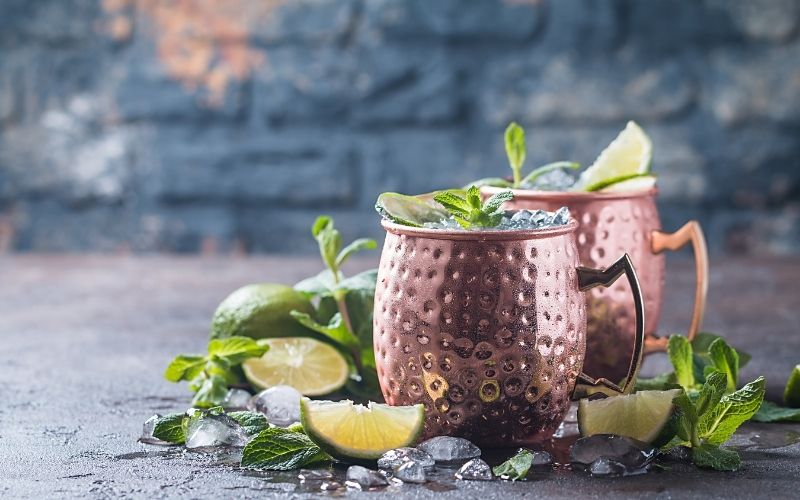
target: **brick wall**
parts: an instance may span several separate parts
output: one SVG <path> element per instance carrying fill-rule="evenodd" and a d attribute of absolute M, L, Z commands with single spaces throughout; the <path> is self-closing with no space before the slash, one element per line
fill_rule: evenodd
<path fill-rule="evenodd" d="M 347 237 L 381 234 L 372 205 L 380 191 L 423 192 L 506 171 L 501 135 L 508 120 L 519 120 L 529 131 L 529 165 L 565 157 L 588 164 L 630 118 L 641 122 L 656 143 L 654 168 L 660 176 L 662 218 L 666 229 L 674 228 L 691 216 L 703 222 L 713 252 L 800 254 L 800 2 L 793 0 L 257 0 L 173 2 L 154 0 L 6 0 L 0 3 L 0 251 L 99 251 L 260 252 L 313 251 L 308 226 L 319 212 L 333 215 Z"/>

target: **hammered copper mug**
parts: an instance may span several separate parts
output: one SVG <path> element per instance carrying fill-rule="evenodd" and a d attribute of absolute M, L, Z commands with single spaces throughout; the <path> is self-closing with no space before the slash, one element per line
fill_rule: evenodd
<path fill-rule="evenodd" d="M 617 193 L 558 192 L 525 190 L 514 190 L 514 199 L 504 206 L 509 209 L 540 209 L 552 211 L 566 205 L 580 226 L 577 233 L 578 250 L 581 264 L 594 267 L 608 266 L 620 254 L 627 253 L 631 258 L 641 281 L 647 319 L 644 354 L 666 350 L 667 337 L 656 337 L 662 302 L 665 268 L 664 251 L 678 249 L 691 242 L 695 256 L 696 282 L 693 313 L 687 335 L 690 340 L 694 338 L 702 322 L 708 284 L 708 260 L 705 240 L 699 222 L 691 220 L 674 233 L 663 232 L 655 199 L 658 191 L 654 188 L 637 192 Z M 590 375 L 602 374 L 618 382 L 626 375 L 627 361 L 631 355 L 630 338 L 634 333 L 634 307 L 629 298 L 628 283 L 620 281 L 608 289 L 595 289 L 587 294 L 587 342 L 593 354 L 583 369 Z M 501 190 L 485 186 L 481 191 L 483 196 L 487 197 Z"/>
<path fill-rule="evenodd" d="M 578 267 L 579 259 L 575 238 L 577 223 L 573 220 L 566 225 L 548 229 L 504 231 L 492 230 L 468 231 L 415 228 L 382 221 L 387 233 L 378 271 L 374 315 L 374 347 L 380 385 L 387 403 L 394 405 L 424 404 L 426 415 L 424 436 L 449 435 L 465 437 L 480 445 L 499 447 L 537 442 L 549 438 L 564 418 L 576 386 L 609 395 L 630 392 L 641 361 L 644 335 L 644 306 L 635 271 L 626 254 L 604 271 Z M 604 378 L 595 379 L 581 373 L 586 351 L 586 303 L 583 290 L 612 283 L 623 274 L 627 276 L 636 306 L 636 337 L 632 339 L 627 381 L 622 387 Z"/>

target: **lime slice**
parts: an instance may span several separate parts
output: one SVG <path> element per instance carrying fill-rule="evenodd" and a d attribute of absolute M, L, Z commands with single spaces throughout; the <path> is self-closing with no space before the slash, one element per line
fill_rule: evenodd
<path fill-rule="evenodd" d="M 354 461 L 375 460 L 388 450 L 413 445 L 423 428 L 425 419 L 423 405 L 419 404 L 412 406 L 392 406 L 370 402 L 367 406 L 356 404 L 349 400 L 339 401 L 314 401 L 304 398 L 301 402 L 301 421 L 308 436 L 321 448 L 336 458 L 346 461 Z"/>
<path fill-rule="evenodd" d="M 376 203 L 375 208 L 381 216 L 399 224 L 416 227 L 421 227 L 424 223 L 431 222 L 438 222 L 449 217 L 449 215 L 445 210 L 435 207 L 419 197 L 403 195 L 397 193 L 387 192 L 380 195 Z"/>
<path fill-rule="evenodd" d="M 591 401 L 587 399 L 580 400 L 578 408 L 578 420 L 581 436 L 589 436 L 597 434 L 616 434 L 636 439 L 648 443 L 652 443 L 658 438 L 669 424 L 674 411 L 673 399 L 682 393 L 679 388 L 665 391 L 641 391 L 634 394 L 624 395 Z"/>
<path fill-rule="evenodd" d="M 796 365 L 790 375 L 786 385 L 783 398 L 786 405 L 795 408 L 800 408 L 800 365 Z"/>
<path fill-rule="evenodd" d="M 290 385 L 303 394 L 313 396 L 327 394 L 342 387 L 349 378 L 349 367 L 347 361 L 336 349 L 325 343 L 309 338 L 299 337 L 297 338 L 285 338 L 265 339 L 258 342 L 269 344 L 270 348 L 263 356 L 246 360 L 242 365 L 245 376 L 252 385 L 262 390 L 277 385 Z"/>
<path fill-rule="evenodd" d="M 639 175 L 627 179 L 613 183 L 601 189 L 599 192 L 604 193 L 618 193 L 642 191 L 648 190 L 654 187 L 656 183 L 656 177 L 652 175 Z"/>
<path fill-rule="evenodd" d="M 625 128 L 600 154 L 593 164 L 582 173 L 572 190 L 579 191 L 595 191 L 614 183 L 639 175 L 649 173 L 652 157 L 652 142 L 642 129 L 633 121 L 629 121 Z"/>

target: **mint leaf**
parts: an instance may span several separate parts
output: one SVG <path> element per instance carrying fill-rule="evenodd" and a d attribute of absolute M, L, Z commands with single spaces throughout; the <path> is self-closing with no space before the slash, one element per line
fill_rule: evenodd
<path fill-rule="evenodd" d="M 511 122 L 505 130 L 504 138 L 505 148 L 509 163 L 513 173 L 513 187 L 519 187 L 521 180 L 521 169 L 526 157 L 525 133 L 523 128 L 515 122 Z"/>
<path fill-rule="evenodd" d="M 686 389 L 691 389 L 695 387 L 695 379 L 693 370 L 692 347 L 688 340 L 684 337 L 679 335 L 673 335 L 669 337 L 668 350 L 668 354 L 675 371 L 676 382 Z"/>
<path fill-rule="evenodd" d="M 494 213 L 500 210 L 504 202 L 511 200 L 514 196 L 511 191 L 502 191 L 491 196 L 485 203 L 483 207 L 483 210 L 488 213 Z"/>
<path fill-rule="evenodd" d="M 712 342 L 709 348 L 709 358 L 712 364 L 713 368 L 725 374 L 727 378 L 727 387 L 726 392 L 733 392 L 736 390 L 738 383 L 739 357 L 735 349 L 731 348 L 721 337 Z"/>
<path fill-rule="evenodd" d="M 233 365 L 239 364 L 245 360 L 252 357 L 259 357 L 265 353 L 270 347 L 265 344 L 260 344 L 255 340 L 249 337 L 237 336 L 233 336 L 228 338 L 211 340 L 208 346 L 208 353 L 219 358 L 223 358 L 229 369 Z"/>
<path fill-rule="evenodd" d="M 483 178 L 470 183 L 461 189 L 467 190 L 470 186 L 482 187 L 484 186 L 493 187 L 508 188 L 512 188 L 513 186 L 512 182 L 502 178 Z"/>
<path fill-rule="evenodd" d="M 715 371 L 710 373 L 700 391 L 698 398 L 695 403 L 696 412 L 698 416 L 701 416 L 717 406 L 726 391 L 726 375 L 719 371 Z"/>
<path fill-rule="evenodd" d="M 185 413 L 173 413 L 162 416 L 156 422 L 153 431 L 154 437 L 163 441 L 175 444 L 183 444 L 185 441 L 185 432 L 183 426 L 184 419 L 189 419 Z"/>
<path fill-rule="evenodd" d="M 336 258 L 336 265 L 339 267 L 346 262 L 349 257 L 362 250 L 374 249 L 377 248 L 377 242 L 372 239 L 361 238 L 355 240 L 341 250 Z"/>
<path fill-rule="evenodd" d="M 774 422 L 800 422 L 800 408 L 790 408 L 782 407 L 769 401 L 763 401 L 762 405 L 752 418 L 753 421 L 760 422 L 765 422 L 769 423 Z"/>
<path fill-rule="evenodd" d="M 437 192 L 434 196 L 434 200 L 448 210 L 453 218 L 465 229 L 469 229 L 473 227 L 484 228 L 497 226 L 501 221 L 503 213 L 500 209 L 502 203 L 513 198 L 513 194 L 510 190 L 493 195 L 485 204 L 481 204 L 479 191 L 476 186 L 471 186 L 463 197 L 453 190 Z"/>
<path fill-rule="evenodd" d="M 736 471 L 741 465 L 741 459 L 736 451 L 725 449 L 715 445 L 709 444 L 702 444 L 704 445 L 692 448 L 692 460 L 695 465 L 699 467 L 709 468 L 722 471 Z"/>
<path fill-rule="evenodd" d="M 667 390 L 676 385 L 676 379 L 674 373 L 666 373 L 664 374 L 657 375 L 651 378 L 637 378 L 635 385 L 635 391 L 656 390 Z"/>
<path fill-rule="evenodd" d="M 434 200 L 448 210 L 451 214 L 465 218 L 469 217 L 471 209 L 466 199 L 450 191 L 443 191 L 435 193 Z"/>
<path fill-rule="evenodd" d="M 193 398 L 192 405 L 198 408 L 208 408 L 218 406 L 223 403 L 228 390 L 228 385 L 224 377 L 217 375 L 212 375 L 203 380 Z"/>
<path fill-rule="evenodd" d="M 330 460 L 328 456 L 304 434 L 277 428 L 270 428 L 262 431 L 244 447 L 241 462 L 241 466 L 270 470 L 291 470 Z"/>
<path fill-rule="evenodd" d="M 228 416 L 240 424 L 249 435 L 255 435 L 268 428 L 271 427 L 264 414 L 258 412 L 248 411 L 239 411 L 228 413 Z"/>
<path fill-rule="evenodd" d="M 680 411 L 680 416 L 675 430 L 678 438 L 680 438 L 680 442 L 676 443 L 675 445 L 687 443 L 690 447 L 693 443 L 700 443 L 696 434 L 696 427 L 698 418 L 697 411 L 694 404 L 684 391 L 672 401 Z"/>
<path fill-rule="evenodd" d="M 530 172 L 521 182 L 522 185 L 531 184 L 540 176 L 555 170 L 564 169 L 570 169 L 574 170 L 580 168 L 580 164 L 578 163 L 566 161 L 557 161 L 539 167 Z"/>
<path fill-rule="evenodd" d="M 334 227 L 333 219 L 327 216 L 319 216 L 316 220 L 312 228 L 312 234 L 318 242 L 321 257 L 333 274 L 338 275 L 337 257 L 341 249 L 342 241 L 340 233 Z"/>
<path fill-rule="evenodd" d="M 533 463 L 533 454 L 528 449 L 519 449 L 516 454 L 498 466 L 493 467 L 492 471 L 495 475 L 505 479 L 515 481 L 526 477 Z"/>
<path fill-rule="evenodd" d="M 704 364 L 709 364 L 708 355 L 709 348 L 713 341 L 723 337 L 714 333 L 706 332 L 698 332 L 692 341 L 693 352 L 695 357 L 700 359 Z M 739 356 L 739 368 L 743 367 L 748 363 L 751 358 L 751 356 L 743 350 L 736 348 L 736 350 Z"/>
<path fill-rule="evenodd" d="M 347 328 L 343 321 L 340 313 L 338 312 L 333 316 L 327 325 L 323 325 L 319 323 L 308 314 L 293 310 L 290 313 L 294 319 L 304 326 L 312 330 L 322 334 L 344 347 L 349 351 L 356 350 L 360 350 L 360 344 L 354 336 Z"/>
<path fill-rule="evenodd" d="M 754 381 L 747 384 L 736 392 L 724 396 L 715 407 L 701 416 L 697 424 L 698 435 L 708 443 L 719 445 L 727 441 L 741 424 L 750 419 L 758 410 L 762 403 L 765 392 L 765 382 L 764 377 L 759 377 Z"/>
<path fill-rule="evenodd" d="M 191 380 L 197 377 L 203 370 L 205 363 L 205 357 L 194 355 L 179 355 L 173 359 L 166 369 L 164 375 L 167 380 L 173 382 L 178 382 L 182 380 Z"/>

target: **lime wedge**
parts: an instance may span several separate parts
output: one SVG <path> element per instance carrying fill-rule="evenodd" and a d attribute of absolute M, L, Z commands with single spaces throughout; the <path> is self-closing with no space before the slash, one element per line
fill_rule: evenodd
<path fill-rule="evenodd" d="M 422 227 L 423 224 L 429 222 L 438 222 L 449 217 L 449 213 L 440 208 L 435 207 L 420 197 L 404 195 L 397 193 L 387 192 L 381 194 L 378 198 L 375 207 L 378 212 L 381 216 L 398 224 L 416 227 Z"/>
<path fill-rule="evenodd" d="M 648 173 L 652 160 L 652 142 L 642 129 L 633 121 L 629 121 L 625 128 L 600 154 L 593 164 L 582 173 L 572 190 L 579 191 L 595 191 L 614 183 L 639 175 Z"/>
<path fill-rule="evenodd" d="M 356 404 L 349 400 L 339 401 L 314 401 L 304 398 L 301 402 L 301 421 L 308 436 L 321 448 L 334 457 L 346 461 L 354 461 L 375 460 L 388 450 L 413 445 L 423 428 L 425 419 L 423 405 L 419 404 L 412 406 L 392 406 L 370 402 L 367 406 Z"/>
<path fill-rule="evenodd" d="M 648 443 L 654 442 L 668 426 L 674 412 L 673 399 L 682 393 L 679 388 L 665 391 L 642 391 L 628 395 L 624 395 L 591 401 L 587 399 L 580 400 L 578 408 L 578 420 L 581 436 L 589 436 L 597 434 L 616 434 L 636 439 Z"/>
<path fill-rule="evenodd" d="M 600 190 L 601 193 L 618 193 L 642 191 L 648 190 L 654 187 L 656 183 L 656 178 L 654 175 L 639 175 L 617 182 L 608 185 Z"/>
<path fill-rule="evenodd" d="M 296 338 L 283 338 L 265 339 L 258 342 L 267 344 L 271 347 L 262 357 L 248 359 L 242 365 L 245 376 L 252 385 L 262 390 L 277 385 L 290 385 L 303 394 L 312 396 L 328 394 L 342 387 L 348 380 L 350 371 L 347 361 L 336 349 L 325 343 L 310 338 L 298 337 Z"/>
<path fill-rule="evenodd" d="M 783 396 L 784 402 L 787 406 L 795 408 L 800 408 L 800 365 L 796 365 L 791 373 L 787 382 Z"/>

